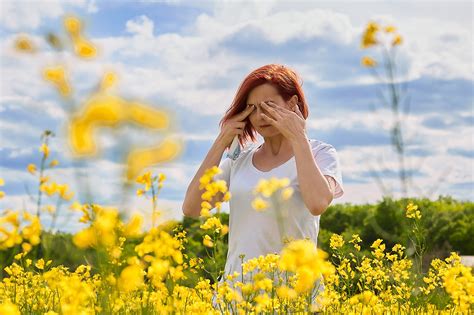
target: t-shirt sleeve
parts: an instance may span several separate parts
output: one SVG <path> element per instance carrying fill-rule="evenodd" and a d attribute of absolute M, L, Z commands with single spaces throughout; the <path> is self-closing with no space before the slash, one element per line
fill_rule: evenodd
<path fill-rule="evenodd" d="M 214 181 L 221 180 L 225 180 L 227 184 L 228 189 L 229 188 L 230 182 L 230 174 L 233 160 L 228 157 L 227 157 L 221 161 L 218 167 L 222 170 L 222 172 L 214 176 Z"/>
<path fill-rule="evenodd" d="M 324 147 L 318 150 L 313 149 L 313 155 L 317 164 L 323 175 L 329 175 L 333 177 L 336 182 L 336 186 L 334 194 L 334 198 L 339 198 L 344 194 L 344 190 L 341 171 L 339 158 L 336 150 L 331 144 L 325 144 Z"/>

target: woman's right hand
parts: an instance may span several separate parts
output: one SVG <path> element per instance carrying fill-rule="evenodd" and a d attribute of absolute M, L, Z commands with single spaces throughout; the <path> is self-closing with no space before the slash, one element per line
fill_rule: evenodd
<path fill-rule="evenodd" d="M 236 135 L 243 135 L 244 129 L 247 123 L 242 120 L 245 120 L 249 114 L 251 114 L 255 107 L 254 105 L 250 105 L 243 111 L 233 117 L 224 123 L 221 129 L 220 133 L 218 137 L 219 141 L 227 148 L 230 146 L 233 140 Z"/>

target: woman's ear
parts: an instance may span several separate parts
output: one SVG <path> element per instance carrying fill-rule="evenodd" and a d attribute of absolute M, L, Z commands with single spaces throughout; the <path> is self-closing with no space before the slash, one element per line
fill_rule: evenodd
<path fill-rule="evenodd" d="M 293 95 L 291 99 L 290 100 L 290 109 L 293 110 L 295 106 L 299 105 L 298 104 L 298 97 L 297 95 Z"/>

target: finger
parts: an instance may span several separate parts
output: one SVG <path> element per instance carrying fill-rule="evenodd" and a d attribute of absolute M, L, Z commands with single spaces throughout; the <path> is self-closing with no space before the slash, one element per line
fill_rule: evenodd
<path fill-rule="evenodd" d="M 263 113 L 261 113 L 261 117 L 266 121 L 270 123 L 271 125 L 275 125 L 276 124 L 276 120 L 275 120 L 267 115 Z"/>
<path fill-rule="evenodd" d="M 299 106 L 297 105 L 295 105 L 295 113 L 297 113 L 300 117 L 304 119 L 304 116 L 300 110 Z"/>
<path fill-rule="evenodd" d="M 244 122 L 236 121 L 234 124 L 235 128 L 244 128 L 246 126 L 246 122 Z"/>
<path fill-rule="evenodd" d="M 254 109 L 255 107 L 254 105 L 250 105 L 244 110 L 235 116 L 238 121 L 244 120 Z"/>
<path fill-rule="evenodd" d="M 270 107 L 275 109 L 277 112 L 282 111 L 288 113 L 292 112 L 293 111 L 285 107 L 281 107 L 277 106 L 277 104 L 272 101 L 267 101 L 268 105 L 270 105 Z"/>
<path fill-rule="evenodd" d="M 263 108 L 271 114 L 274 118 L 278 118 L 282 116 L 280 114 L 276 109 L 276 107 L 271 106 L 266 103 L 262 103 L 262 108 Z"/>

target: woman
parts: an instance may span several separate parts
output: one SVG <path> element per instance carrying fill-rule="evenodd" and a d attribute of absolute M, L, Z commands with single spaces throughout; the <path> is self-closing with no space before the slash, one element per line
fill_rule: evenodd
<path fill-rule="evenodd" d="M 229 226 L 229 244 L 224 277 L 235 272 L 241 273 L 241 259 L 239 255 L 244 254 L 244 261 L 262 255 L 280 252 L 284 245 L 279 237 L 283 229 L 285 235 L 295 239 L 310 238 L 316 245 L 319 231 L 319 222 L 320 216 L 335 198 L 341 197 L 344 193 L 341 172 L 337 153 L 333 146 L 318 140 L 306 138 L 305 121 L 308 116 L 308 107 L 296 72 L 283 65 L 271 64 L 259 68 L 250 73 L 241 84 L 232 104 L 221 121 L 221 131 L 189 186 L 183 205 L 183 213 L 187 216 L 198 217 L 201 209 L 201 195 L 203 191 L 199 190 L 199 179 L 206 169 L 218 165 L 222 172 L 214 177 L 214 180 L 225 179 L 231 192 Z M 269 179 L 273 177 L 289 179 L 294 192 L 285 205 L 287 210 L 279 224 L 277 217 L 271 214 L 278 210 L 271 207 L 264 211 L 257 211 L 251 206 L 255 196 L 253 190 L 260 179 Z M 255 143 L 255 133 L 259 133 L 264 139 L 263 144 L 247 146 L 234 161 L 228 157 L 219 163 L 225 150 L 237 134 L 240 144 L 244 145 L 249 138 Z M 222 200 L 223 194 L 219 193 L 210 204 Z M 322 282 L 319 290 L 323 289 Z"/>

